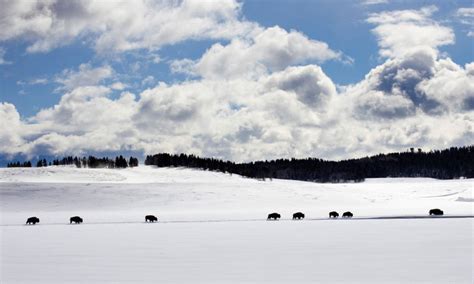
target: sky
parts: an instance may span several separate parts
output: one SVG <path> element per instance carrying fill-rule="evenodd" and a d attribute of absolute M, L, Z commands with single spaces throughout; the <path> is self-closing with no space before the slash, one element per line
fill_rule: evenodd
<path fill-rule="evenodd" d="M 412 147 L 427 150 L 474 144 L 474 9 L 471 1 L 343 0 L 283 1 L 246 0 L 200 1 L 20 1 L 0 0 L 0 157 L 7 159 L 48 156 L 130 153 L 141 157 L 159 152 L 184 153 L 241 161 L 297 157 L 317 157 L 327 159 L 353 158 L 385 152 L 402 151 Z"/>

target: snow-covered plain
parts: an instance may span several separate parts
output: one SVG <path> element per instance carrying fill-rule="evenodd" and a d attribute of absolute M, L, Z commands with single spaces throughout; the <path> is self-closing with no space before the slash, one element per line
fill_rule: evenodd
<path fill-rule="evenodd" d="M 457 218 L 473 216 L 474 180 L 392 179 L 372 179 L 362 183 L 326 184 L 281 180 L 259 181 L 226 174 L 186 169 L 144 167 L 117 170 L 64 167 L 0 169 L 0 283 L 102 283 L 106 282 L 193 283 L 234 283 L 238 282 L 303 283 L 473 283 L 473 239 L 473 218 Z M 328 220 L 327 213 L 333 210 L 343 212 L 350 209 L 355 215 L 353 220 Z M 424 218 L 430 208 L 443 208 L 446 218 Z M 68 218 L 77 214 L 84 218 L 83 225 L 68 225 Z M 268 223 L 265 216 L 271 212 L 281 212 L 282 220 Z M 38 216 L 42 222 L 34 227 L 24 225 L 28 216 Z M 303 211 L 307 218 L 302 221 L 291 221 L 291 213 Z M 145 214 L 158 215 L 159 223 L 144 224 Z M 374 219 L 374 217 L 399 217 L 399 219 Z"/>

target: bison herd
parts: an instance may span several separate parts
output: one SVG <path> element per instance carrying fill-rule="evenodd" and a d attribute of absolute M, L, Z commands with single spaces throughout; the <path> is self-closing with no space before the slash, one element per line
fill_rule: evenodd
<path fill-rule="evenodd" d="M 441 216 L 445 213 L 440 209 L 437 208 L 429 210 L 429 215 Z M 27 225 L 34 225 L 40 222 L 40 219 L 37 217 L 29 217 L 26 222 Z M 275 212 L 268 214 L 267 220 L 279 220 L 282 216 L 278 213 Z M 158 221 L 157 217 L 153 215 L 145 215 L 145 222 L 153 223 Z M 79 224 L 83 223 L 83 219 L 78 216 L 74 216 L 70 218 L 70 224 L 74 223 Z M 293 214 L 293 220 L 300 220 L 305 218 L 305 214 L 301 212 L 297 212 Z M 349 211 L 342 213 L 342 218 L 353 218 L 353 213 Z M 335 211 L 331 211 L 329 214 L 329 218 L 339 218 L 339 213 Z"/>
<path fill-rule="evenodd" d="M 267 220 L 277 220 L 281 218 L 281 215 L 275 212 L 274 213 L 270 213 L 267 218 Z M 293 214 L 293 220 L 300 220 L 305 218 L 305 214 L 301 212 L 297 212 Z M 337 218 L 339 217 L 339 213 L 335 211 L 333 211 L 329 213 L 329 218 Z M 348 211 L 346 212 L 344 212 L 342 216 L 344 218 L 352 218 L 354 214 Z"/>

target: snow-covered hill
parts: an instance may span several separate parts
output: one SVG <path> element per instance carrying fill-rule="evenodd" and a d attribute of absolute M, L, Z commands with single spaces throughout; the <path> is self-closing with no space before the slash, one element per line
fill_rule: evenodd
<path fill-rule="evenodd" d="M 473 215 L 473 180 L 393 179 L 372 179 L 362 183 L 324 184 L 285 180 L 271 180 L 261 181 L 220 173 L 178 168 L 158 168 L 142 166 L 134 169 L 78 169 L 73 167 L 21 168 L 0 169 L 0 257 L 0 283 L 102 283 L 106 282 L 187 283 L 234 283 L 238 282 L 297 283 L 472 283 L 473 218 L 456 218 Z M 442 208 L 448 218 L 406 219 L 370 219 L 379 216 L 426 217 L 430 208 Z M 328 220 L 327 213 L 333 210 L 343 212 L 350 209 L 354 214 L 354 220 Z M 282 214 L 280 222 L 266 222 L 266 214 L 275 211 Z M 79 215 L 85 219 L 83 225 L 69 225 L 69 216 Z M 39 216 L 41 223 L 34 226 L 23 225 L 28 216 Z M 304 221 L 291 221 L 291 214 L 301 210 L 307 215 Z M 144 224 L 145 214 L 157 214 L 159 223 Z"/>
<path fill-rule="evenodd" d="M 342 211 L 347 210 L 353 211 L 356 216 L 426 215 L 429 209 L 438 207 L 443 209 L 447 215 L 473 215 L 473 180 L 437 180 L 420 178 L 396 179 L 370 179 L 363 183 L 325 184 L 286 180 L 270 180 L 262 181 L 221 173 L 179 168 L 159 168 L 142 166 L 134 169 L 79 169 L 72 167 L 21 168 L 0 168 L 0 204 L 3 212 L 18 213 L 22 216 L 20 220 L 2 218 L 3 223 L 13 223 L 24 219 L 23 212 L 34 215 L 38 212 L 71 211 L 80 213 L 85 211 L 100 212 L 93 217 L 100 222 L 106 214 L 136 212 L 140 215 L 150 211 L 160 215 L 163 220 L 193 220 L 201 218 L 208 219 L 262 218 L 270 211 L 277 211 L 283 214 L 283 218 L 289 218 L 294 211 L 304 211 L 308 217 L 316 218 L 325 217 L 330 210 Z"/>

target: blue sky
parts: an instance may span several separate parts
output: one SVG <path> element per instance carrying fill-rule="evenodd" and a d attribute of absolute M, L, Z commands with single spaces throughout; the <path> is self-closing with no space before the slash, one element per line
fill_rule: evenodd
<path fill-rule="evenodd" d="M 33 1 L 5 2 L 0 27 L 0 94 L 5 126 L 17 125 L 17 130 L 4 130 L 0 137 L 4 145 L 0 152 L 7 155 L 21 154 L 37 156 L 39 149 L 53 155 L 130 151 L 144 154 L 157 151 L 186 152 L 239 160 L 273 158 L 283 156 L 319 156 L 336 159 L 386 151 L 402 150 L 412 145 L 432 148 L 466 144 L 472 137 L 472 77 L 474 13 L 471 1 L 235 1 L 229 0 L 220 2 L 154 1 L 128 6 L 115 1 L 104 3 L 85 1 L 74 4 L 61 1 L 47 4 Z M 85 115 L 101 117 L 105 111 L 88 112 L 93 102 L 123 112 L 131 124 L 110 134 L 114 141 L 125 135 L 128 141 L 117 143 L 105 141 L 103 146 L 79 142 L 98 135 L 94 123 L 109 130 L 125 124 L 107 120 L 88 121 L 80 118 L 79 109 L 88 107 Z M 295 109 L 281 118 L 280 109 L 271 99 L 287 100 Z M 396 133 L 398 137 L 373 137 L 365 131 L 369 128 Z M 442 94 L 434 93 L 440 83 L 436 80 L 449 80 L 451 86 Z M 443 139 L 434 127 L 440 124 L 453 132 Z M 358 121 L 349 132 L 346 128 L 349 121 Z M 345 141 L 331 139 L 346 134 Z M 338 112 L 347 113 L 347 117 L 336 117 Z M 208 130 L 206 124 L 210 119 L 213 130 Z M 401 125 L 401 129 L 389 129 L 393 125 Z M 447 75 L 444 69 L 459 73 Z M 192 94 L 197 89 L 207 94 Z M 393 78 L 388 82 L 379 82 L 385 78 Z M 227 110 L 226 105 L 238 106 Z"/>

